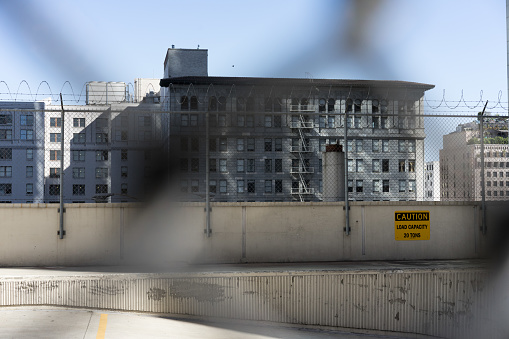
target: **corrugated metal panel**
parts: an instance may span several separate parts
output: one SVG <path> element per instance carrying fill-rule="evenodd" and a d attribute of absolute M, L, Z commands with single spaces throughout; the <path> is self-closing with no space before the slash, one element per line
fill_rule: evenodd
<path fill-rule="evenodd" d="M 236 273 L 178 274 L 172 275 L 166 274 L 138 276 L 130 274 L 107 277 L 58 277 L 47 279 L 5 279 L 0 281 L 0 305 L 50 305 L 164 313 L 270 321 L 277 322 L 414 333 L 446 337 L 465 336 L 472 331 L 473 319 L 487 311 L 486 273 L 481 270 L 449 270 L 447 271 L 311 272 Z"/>

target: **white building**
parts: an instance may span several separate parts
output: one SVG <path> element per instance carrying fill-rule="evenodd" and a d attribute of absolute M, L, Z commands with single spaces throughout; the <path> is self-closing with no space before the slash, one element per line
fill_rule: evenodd
<path fill-rule="evenodd" d="M 431 162 L 426 162 L 425 166 L 424 177 L 425 181 L 424 182 L 424 201 L 440 201 L 440 161 L 429 161 Z"/>

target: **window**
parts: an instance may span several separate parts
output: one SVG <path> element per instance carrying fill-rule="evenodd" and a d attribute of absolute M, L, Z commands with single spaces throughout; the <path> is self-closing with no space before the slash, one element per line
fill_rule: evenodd
<path fill-rule="evenodd" d="M 361 128 L 361 117 L 357 116 L 355 116 L 354 119 L 354 128 Z"/>
<path fill-rule="evenodd" d="M 237 151 L 244 151 L 245 140 L 243 139 L 237 139 Z"/>
<path fill-rule="evenodd" d="M 356 192 L 358 193 L 362 193 L 363 191 L 363 180 L 356 180 Z"/>
<path fill-rule="evenodd" d="M 361 108 L 362 102 L 360 99 L 356 99 L 354 102 L 354 111 L 355 113 L 359 113 L 361 112 Z"/>
<path fill-rule="evenodd" d="M 184 127 L 189 125 L 189 115 L 187 114 L 181 114 L 181 126 L 183 126 Z"/>
<path fill-rule="evenodd" d="M 255 193 L 255 180 L 247 180 L 247 192 L 250 193 Z"/>
<path fill-rule="evenodd" d="M 216 193 L 217 191 L 217 181 L 215 180 L 210 180 L 209 183 L 209 192 L 212 193 Z"/>
<path fill-rule="evenodd" d="M 51 117 L 50 120 L 50 127 L 61 127 L 61 118 Z"/>
<path fill-rule="evenodd" d="M 391 192 L 390 191 L 390 189 L 389 180 L 383 180 L 382 186 L 384 194 L 385 193 Z"/>
<path fill-rule="evenodd" d="M 264 188 L 264 192 L 267 193 L 272 193 L 272 180 L 265 180 Z"/>
<path fill-rule="evenodd" d="M 409 140 L 408 143 L 408 152 L 412 152 L 411 153 L 415 152 L 415 145 L 416 141 L 414 140 Z"/>
<path fill-rule="evenodd" d="M 85 127 L 85 118 L 73 118 L 73 127 Z M 123 116 L 122 118 L 124 118 Z"/>
<path fill-rule="evenodd" d="M 214 138 L 210 138 L 209 141 L 209 151 L 212 152 L 216 152 L 217 150 L 217 140 Z"/>
<path fill-rule="evenodd" d="M 85 133 L 73 133 L 73 141 L 74 143 L 78 143 L 80 144 L 85 143 L 85 137 L 86 139 Z"/>
<path fill-rule="evenodd" d="M 265 115 L 265 119 L 264 122 L 265 120 L 264 126 L 267 127 L 272 127 L 272 116 L 270 115 Z"/>
<path fill-rule="evenodd" d="M 195 179 L 191 180 L 191 192 L 199 192 L 199 181 Z"/>
<path fill-rule="evenodd" d="M 128 167 L 126 166 L 121 166 L 121 177 L 123 178 L 127 178 L 128 176 Z"/>
<path fill-rule="evenodd" d="M 280 138 L 275 138 L 274 141 L 274 151 L 278 152 L 281 151 L 282 151 L 282 139 Z"/>
<path fill-rule="evenodd" d="M 237 115 L 237 126 L 240 127 L 245 127 L 245 115 L 239 115 L 241 114 Z"/>
<path fill-rule="evenodd" d="M 61 151 L 59 150 L 50 150 L 50 160 L 61 160 Z"/>
<path fill-rule="evenodd" d="M 389 159 L 383 159 L 382 162 L 382 172 L 387 173 L 390 171 L 389 168 Z"/>
<path fill-rule="evenodd" d="M 225 127 L 227 126 L 226 119 L 226 115 L 222 114 L 219 114 L 218 117 L 218 126 L 221 127 Z"/>
<path fill-rule="evenodd" d="M 59 178 L 60 176 L 60 168 L 50 168 L 50 173 L 49 177 L 52 178 Z"/>
<path fill-rule="evenodd" d="M 372 162 L 372 171 L 373 173 L 377 173 L 380 172 L 380 159 L 373 159 Z"/>
<path fill-rule="evenodd" d="M 188 159 L 184 158 L 180 159 L 180 171 L 183 172 L 187 172 L 188 170 Z"/>
<path fill-rule="evenodd" d="M 26 148 L 26 160 L 33 160 L 33 150 L 32 148 L 28 148 L 27 150 Z"/>
<path fill-rule="evenodd" d="M 33 130 L 29 129 L 23 129 L 21 130 L 20 131 L 20 139 L 23 140 L 33 140 Z"/>
<path fill-rule="evenodd" d="M 347 185 L 348 183 L 347 187 L 348 185 L 348 191 L 349 193 L 353 193 L 353 180 L 349 179 Z"/>
<path fill-rule="evenodd" d="M 106 150 L 97 150 L 96 153 L 96 161 L 107 161 L 108 159 L 108 151 Z"/>
<path fill-rule="evenodd" d="M 398 140 L 398 152 L 403 153 L 401 152 L 406 152 L 407 150 L 406 144 L 406 140 Z"/>
<path fill-rule="evenodd" d="M 12 184 L 7 184 L 3 183 L 5 184 L 0 184 L 0 195 L 8 195 L 12 194 Z"/>
<path fill-rule="evenodd" d="M 268 138 L 265 138 L 264 141 L 264 150 L 267 152 L 271 152 L 272 150 L 272 139 Z"/>
<path fill-rule="evenodd" d="M 73 178 L 76 179 L 84 179 L 85 177 L 85 168 L 83 167 L 74 167 L 73 170 Z"/>
<path fill-rule="evenodd" d="M 122 149 L 121 152 L 121 161 L 127 161 L 128 159 L 128 150 L 126 149 Z"/>
<path fill-rule="evenodd" d="M 272 173 L 272 159 L 265 159 L 265 173 Z"/>
<path fill-rule="evenodd" d="M 361 139 L 357 140 L 356 141 L 356 152 L 362 152 L 363 150 L 363 140 Z"/>
<path fill-rule="evenodd" d="M 32 115 L 21 115 L 20 118 L 20 122 L 21 126 L 33 126 L 34 122 L 34 116 Z"/>
<path fill-rule="evenodd" d="M 190 100 L 190 109 L 193 110 L 197 110 L 198 108 L 198 100 L 196 96 L 192 96 Z"/>
<path fill-rule="evenodd" d="M 372 128 L 375 129 L 380 129 L 380 117 L 372 117 Z"/>
<path fill-rule="evenodd" d="M 96 172 L 96 178 L 107 178 L 108 176 L 108 168 L 100 167 L 96 167 L 95 174 Z"/>
<path fill-rule="evenodd" d="M 49 185 L 49 195 L 55 196 L 60 194 L 60 185 L 58 185 L 52 184 L 54 185 Z"/>
<path fill-rule="evenodd" d="M 382 152 L 389 152 L 389 140 L 382 140 Z"/>
<path fill-rule="evenodd" d="M 0 125 L 8 125 L 12 124 L 12 115 L 10 114 L 0 114 Z"/>
<path fill-rule="evenodd" d="M 363 159 L 356 159 L 356 172 L 364 172 L 364 166 Z"/>
<path fill-rule="evenodd" d="M 12 166 L 0 166 L 0 177 L 12 177 Z"/>
<path fill-rule="evenodd" d="M 399 172 L 405 172 L 405 160 L 399 160 Z"/>
<path fill-rule="evenodd" d="M 416 181 L 414 180 L 409 180 L 409 192 L 416 192 Z"/>
<path fill-rule="evenodd" d="M 104 194 L 108 193 L 108 185 L 106 184 L 96 184 L 95 194 Z"/>
<path fill-rule="evenodd" d="M 78 162 L 86 161 L 85 160 L 85 151 L 83 150 L 73 150 L 72 153 L 73 161 Z"/>
<path fill-rule="evenodd" d="M 73 195 L 78 195 L 82 196 L 85 195 L 85 185 L 83 184 L 73 184 Z"/>
<path fill-rule="evenodd" d="M 415 172 L 415 160 L 408 160 L 408 172 Z"/>
<path fill-rule="evenodd" d="M 209 161 L 209 172 L 217 172 L 217 160 L 213 158 L 212 157 Z"/>
<path fill-rule="evenodd" d="M 220 152 L 226 152 L 227 150 L 227 138 L 220 138 L 219 140 L 220 148 Z"/>
<path fill-rule="evenodd" d="M 33 195 L 33 184 L 31 183 L 27 183 L 26 186 L 26 195 Z"/>
<path fill-rule="evenodd" d="M 224 173 L 227 172 L 227 160 L 225 159 L 219 159 L 219 168 L 220 172 Z"/>
<path fill-rule="evenodd" d="M 0 148 L 0 160 L 12 160 L 12 148 Z"/>
<path fill-rule="evenodd" d="M 283 185 L 282 180 L 275 180 L 274 183 L 274 187 L 275 193 L 282 193 L 283 191 Z"/>
<path fill-rule="evenodd" d="M 254 127 L 254 116 L 252 115 L 247 115 L 246 118 L 246 127 Z"/>
<path fill-rule="evenodd" d="M 381 188 L 380 181 L 381 180 L 373 180 L 373 189 L 372 189 L 374 193 L 380 193 Z"/>
<path fill-rule="evenodd" d="M 188 181 L 186 180 L 181 180 L 180 183 L 180 192 L 185 193 L 189 192 L 188 191 Z"/>
<path fill-rule="evenodd" d="M 253 138 L 248 138 L 247 141 L 247 151 L 252 152 L 256 151 L 255 150 L 255 139 Z"/>
<path fill-rule="evenodd" d="M 220 193 L 225 194 L 227 193 L 227 181 L 225 180 L 221 180 L 219 181 Z"/>
<path fill-rule="evenodd" d="M 275 172 L 278 173 L 282 173 L 283 171 L 283 166 L 282 159 L 275 159 L 274 162 Z"/>
<path fill-rule="evenodd" d="M 189 100 L 187 96 L 182 96 L 180 101 L 181 109 L 182 110 L 188 110 L 189 108 Z"/>
<path fill-rule="evenodd" d="M 244 159 L 237 159 L 237 173 L 243 173 L 245 170 L 244 166 L 245 162 Z"/>
<path fill-rule="evenodd" d="M 251 172 L 249 173 L 255 172 L 255 159 L 247 159 L 247 172 Z"/>
<path fill-rule="evenodd" d="M 61 133 L 50 133 L 50 142 L 61 142 Z"/>
<path fill-rule="evenodd" d="M 128 194 L 128 184 L 126 183 L 122 183 L 121 186 L 121 194 L 125 195 Z"/>
<path fill-rule="evenodd" d="M 274 121 L 273 119 L 274 123 L 273 126 L 277 128 L 281 128 L 282 126 L 282 119 L 281 115 L 276 115 L 273 117 Z"/>
<path fill-rule="evenodd" d="M 347 168 L 348 172 L 354 172 L 354 160 L 352 159 L 348 159 L 347 164 Z"/>
<path fill-rule="evenodd" d="M 406 181 L 404 180 L 399 180 L 399 192 L 406 192 Z"/>
<path fill-rule="evenodd" d="M 8 129 L 0 129 L 0 140 L 12 140 L 12 130 Z"/>
<path fill-rule="evenodd" d="M 192 153 L 193 152 L 198 152 L 199 150 L 199 138 L 192 137 L 190 143 Z"/>
<path fill-rule="evenodd" d="M 191 161 L 191 172 L 199 172 L 199 158 L 192 158 Z"/>
<path fill-rule="evenodd" d="M 237 180 L 237 193 L 244 193 L 244 180 Z"/>
<path fill-rule="evenodd" d="M 96 133 L 96 143 L 107 143 L 108 141 L 108 134 L 106 133 Z"/>
<path fill-rule="evenodd" d="M 29 178 L 33 177 L 33 166 L 26 166 L 26 177 Z"/>

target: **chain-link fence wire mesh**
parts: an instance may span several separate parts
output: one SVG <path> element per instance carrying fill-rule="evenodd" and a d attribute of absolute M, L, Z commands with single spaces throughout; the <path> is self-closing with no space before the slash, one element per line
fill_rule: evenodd
<path fill-rule="evenodd" d="M 345 144 L 345 114 L 290 113 L 216 114 L 209 113 L 209 130 L 206 129 L 206 113 L 175 113 L 170 119 L 172 149 L 179 159 L 181 175 L 180 190 L 191 199 L 202 200 L 207 193 L 205 174 L 208 159 L 210 197 L 212 201 L 323 201 L 327 185 L 335 185 L 324 174 L 324 153 L 328 144 L 339 144 L 347 153 L 345 165 L 348 176 L 346 188 L 349 200 L 358 201 L 470 201 L 481 200 L 481 171 L 479 133 L 479 121 L 476 115 L 448 116 L 384 115 L 346 114 L 347 140 Z M 498 118 L 498 123 L 485 131 L 486 151 L 486 199 L 493 200 L 509 200 L 509 155 L 507 143 L 507 119 Z M 497 177 L 497 183 L 487 179 Z M 208 135 L 208 153 L 205 147 Z M 495 184 L 498 189 L 489 191 Z"/>
<path fill-rule="evenodd" d="M 343 166 L 347 171 L 346 192 L 350 201 L 479 201 L 482 197 L 482 182 L 484 177 L 486 200 L 509 200 L 509 151 L 507 143 L 507 118 L 487 116 L 484 121 L 484 171 L 481 163 L 480 122 L 477 115 L 441 115 L 334 113 L 315 112 L 314 108 L 283 112 L 206 112 L 202 111 L 172 112 L 163 111 L 159 105 L 119 104 L 75 106 L 64 106 L 64 136 L 61 135 L 61 107 L 57 105 L 42 106 L 38 103 L 3 103 L 0 113 L 0 200 L 4 202 L 59 202 L 61 172 L 64 177 L 63 193 L 65 202 L 106 202 L 141 201 L 165 180 L 173 164 L 177 171 L 171 174 L 181 200 L 205 202 L 207 194 L 211 201 L 323 201 L 325 191 L 336 183 L 324 175 L 324 154 L 327 145 L 339 144 L 348 154 Z M 60 168 L 62 139 L 64 143 L 64 167 Z M 344 197 L 345 185 L 339 185 L 338 200 Z M 345 144 L 345 122 L 348 138 Z"/>

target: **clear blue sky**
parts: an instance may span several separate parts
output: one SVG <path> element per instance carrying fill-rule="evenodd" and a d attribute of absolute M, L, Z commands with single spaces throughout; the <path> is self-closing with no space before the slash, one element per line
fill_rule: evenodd
<path fill-rule="evenodd" d="M 447 100 L 459 100 L 462 89 L 467 100 L 478 100 L 481 89 L 485 99 L 495 102 L 502 90 L 502 100 L 507 103 L 506 5 L 504 0 L 460 1 L 423 0 L 349 1 L 333 0 L 179 1 L 157 0 L 148 2 L 128 0 L 124 1 L 0 0 L 0 81 L 5 81 L 13 92 L 17 92 L 20 81 L 26 80 L 34 93 L 41 81 L 47 81 L 56 94 L 67 79 L 78 93 L 85 82 L 93 80 L 133 82 L 136 77 L 162 77 L 166 49 L 173 44 L 178 48 L 203 48 L 209 50 L 209 75 L 225 76 L 296 77 L 403 80 L 434 84 L 436 88 L 428 93 L 428 99 L 440 99 L 445 88 Z M 5 93 L 7 87 L 0 82 L 0 93 Z M 25 84 L 19 90 L 27 92 Z"/>

